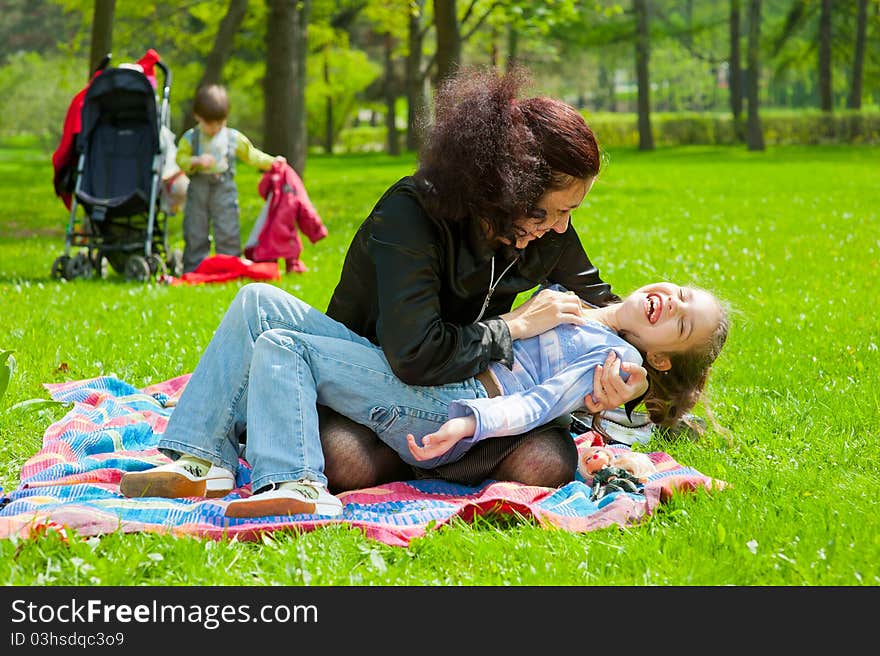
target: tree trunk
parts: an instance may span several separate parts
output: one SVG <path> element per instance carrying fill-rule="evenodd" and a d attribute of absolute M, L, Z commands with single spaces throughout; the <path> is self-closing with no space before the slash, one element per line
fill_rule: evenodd
<path fill-rule="evenodd" d="M 291 166 L 296 170 L 300 177 L 304 177 L 308 144 L 305 94 L 307 80 L 308 26 L 312 0 L 300 0 L 296 5 L 297 24 L 296 35 L 295 83 L 293 89 L 293 109 L 294 115 L 293 126 L 294 134 Z"/>
<path fill-rule="evenodd" d="M 598 64 L 597 83 L 597 88 L 594 97 L 594 106 L 597 111 L 616 111 L 614 99 L 614 71 L 605 63 L 601 59 Z"/>
<path fill-rule="evenodd" d="M 739 141 L 744 138 L 741 119 L 743 100 L 741 54 L 740 41 L 740 0 L 730 0 L 729 32 L 730 48 L 728 78 L 731 110 L 733 118 L 735 132 Z"/>
<path fill-rule="evenodd" d="M 268 11 L 266 44 L 268 53 L 264 83 L 264 151 L 274 155 L 284 155 L 292 167 L 303 177 L 306 155 L 306 133 L 304 96 L 305 80 L 305 59 L 307 43 L 307 24 L 310 0 L 267 0 Z"/>
<path fill-rule="evenodd" d="M 832 0 L 822 0 L 819 25 L 818 72 L 820 103 L 821 110 L 825 112 L 831 112 L 833 108 L 832 73 L 832 25 L 831 21 L 832 15 Z"/>
<path fill-rule="evenodd" d="M 400 149 L 396 126 L 396 99 L 393 60 L 392 56 L 393 50 L 393 37 L 389 31 L 384 36 L 384 80 L 383 89 L 386 108 L 385 118 L 386 136 L 386 150 L 389 155 L 395 156 L 400 154 Z"/>
<path fill-rule="evenodd" d="M 850 92 L 847 104 L 848 108 L 857 110 L 861 109 L 861 104 L 863 80 L 863 70 L 866 41 L 868 0 L 858 0 L 857 25 L 856 39 L 854 47 L 854 51 Z"/>
<path fill-rule="evenodd" d="M 654 149 L 654 145 L 650 117 L 650 82 L 649 71 L 650 39 L 648 21 L 648 10 L 646 0 L 633 0 L 633 7 L 636 19 L 636 74 L 638 90 L 637 95 L 639 142 L 639 149 L 643 151 L 649 151 Z"/>
<path fill-rule="evenodd" d="M 750 0 L 749 13 L 747 57 L 748 63 L 747 92 L 747 146 L 750 151 L 764 151 L 765 147 L 763 133 L 759 115 L 759 90 L 761 57 L 760 52 L 761 10 L 761 0 Z"/>
<path fill-rule="evenodd" d="M 333 154 L 335 138 L 333 107 L 333 99 L 330 90 L 330 70 L 329 57 L 330 43 L 324 46 L 323 77 L 327 91 L 325 105 L 325 130 L 324 149 L 326 154 Z"/>
<path fill-rule="evenodd" d="M 427 105 L 424 88 L 424 75 L 422 71 L 422 60 L 423 38 L 419 16 L 421 12 L 410 11 L 408 37 L 409 51 L 406 61 L 406 84 L 408 108 L 406 146 L 408 150 L 415 151 L 420 150 L 423 139 L 423 126 Z M 418 3 L 420 11 L 423 0 Z"/>
<path fill-rule="evenodd" d="M 506 70 L 510 71 L 511 70 L 518 65 L 518 32 L 512 27 L 508 27 Z"/>
<path fill-rule="evenodd" d="M 112 53 L 112 35 L 115 10 L 115 0 L 95 0 L 93 14 L 88 76 L 89 80 L 101 64 L 104 57 Z"/>
<path fill-rule="evenodd" d="M 693 48 L 694 42 L 693 0 L 685 0 L 684 7 L 685 33 L 683 36 L 683 40 L 687 47 L 689 49 Z"/>
<path fill-rule="evenodd" d="M 433 0 L 436 41 L 436 59 L 437 69 L 435 81 L 435 87 L 440 85 L 444 80 L 454 75 L 460 65 L 461 51 L 461 41 L 460 28 L 457 15 L 456 0 Z"/>
<path fill-rule="evenodd" d="M 204 71 L 196 89 L 211 84 L 221 84 L 223 69 L 231 54 L 233 49 L 234 38 L 240 27 L 246 15 L 249 0 L 230 0 L 226 13 L 221 21 L 210 53 L 207 58 Z M 194 96 L 186 104 L 184 109 L 183 132 L 196 125 L 191 110 Z"/>

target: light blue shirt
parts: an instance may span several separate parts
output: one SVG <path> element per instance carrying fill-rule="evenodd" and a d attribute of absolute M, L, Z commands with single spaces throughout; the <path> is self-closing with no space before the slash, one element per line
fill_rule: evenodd
<path fill-rule="evenodd" d="M 476 431 L 473 437 L 463 439 L 463 443 L 475 442 L 492 437 L 521 434 L 584 406 L 584 398 L 593 391 L 594 367 L 604 363 L 609 352 L 615 351 L 621 361 L 642 365 L 643 360 L 638 350 L 603 324 L 588 319 L 586 325 L 565 324 L 539 335 L 513 342 L 514 361 L 511 370 L 498 362 L 491 363 L 490 369 L 501 386 L 502 395 L 497 397 L 454 401 L 449 404 L 449 419 L 473 414 L 476 418 Z M 628 378 L 628 373 L 620 372 L 624 381 Z"/>

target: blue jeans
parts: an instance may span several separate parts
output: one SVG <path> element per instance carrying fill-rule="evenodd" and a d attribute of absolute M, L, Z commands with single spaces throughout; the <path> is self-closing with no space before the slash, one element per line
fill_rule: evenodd
<path fill-rule="evenodd" d="M 157 447 L 174 459 L 182 452 L 205 459 L 236 472 L 239 453 L 238 436 L 247 428 L 245 457 L 252 467 L 251 481 L 254 492 L 269 484 L 305 478 L 327 485 L 319 429 L 317 406 L 318 402 L 371 429 L 409 464 L 428 469 L 461 458 L 472 445 L 460 444 L 438 458 L 424 461 L 414 460 L 405 441 L 408 432 L 419 440 L 446 422 L 448 405 L 453 400 L 487 397 L 485 387 L 473 377 L 459 383 L 427 387 L 406 385 L 394 375 L 380 347 L 288 293 L 270 284 L 250 283 L 238 292 L 201 358 L 169 420 Z"/>

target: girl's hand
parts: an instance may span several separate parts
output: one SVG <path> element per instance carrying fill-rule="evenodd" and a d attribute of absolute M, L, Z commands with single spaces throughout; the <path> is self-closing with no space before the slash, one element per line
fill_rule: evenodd
<path fill-rule="evenodd" d="M 407 435 L 408 447 L 414 458 L 420 461 L 436 458 L 446 453 L 460 440 L 473 435 L 476 429 L 476 418 L 472 415 L 451 419 L 444 423 L 436 432 L 429 434 L 422 438 L 422 446 L 418 445 L 412 433 Z"/>
<path fill-rule="evenodd" d="M 642 367 L 633 363 L 622 362 L 615 352 L 610 352 L 607 357 L 604 365 L 597 365 L 594 374 L 593 392 L 585 397 L 584 405 L 591 413 L 595 413 L 616 408 L 633 399 L 637 398 L 648 390 L 647 371 Z M 621 369 L 630 375 L 625 383 L 620 375 Z"/>
<path fill-rule="evenodd" d="M 575 293 L 544 289 L 524 302 L 516 308 L 507 313 L 499 316 L 507 323 L 512 340 L 523 339 L 537 335 L 564 323 L 583 324 L 585 320 L 581 313 L 582 304 L 580 298 Z"/>

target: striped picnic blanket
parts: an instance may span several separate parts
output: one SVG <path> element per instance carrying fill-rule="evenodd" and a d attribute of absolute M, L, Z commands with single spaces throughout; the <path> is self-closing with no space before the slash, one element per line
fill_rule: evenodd
<path fill-rule="evenodd" d="M 343 515 L 332 519 L 315 515 L 280 516 L 251 519 L 227 519 L 222 512 L 228 501 L 250 493 L 250 466 L 242 458 L 234 491 L 222 499 L 127 499 L 118 492 L 122 473 L 141 470 L 169 461 L 155 446 L 189 378 L 188 374 L 141 389 L 109 376 L 45 386 L 53 399 L 73 405 L 64 417 L 45 430 L 41 449 L 22 466 L 19 488 L 6 495 L 0 488 L 0 538 L 36 536 L 51 527 L 87 537 L 116 532 L 154 532 L 192 535 L 217 539 L 257 540 L 263 532 L 294 528 L 305 531 L 340 523 L 361 529 L 367 537 L 390 545 L 407 546 L 411 540 L 458 517 L 468 521 L 485 513 L 518 514 L 535 519 L 542 526 L 580 532 L 611 526 L 636 524 L 648 515 L 673 491 L 723 487 L 724 483 L 680 464 L 661 451 L 649 454 L 659 470 L 646 481 L 642 494 L 614 492 L 594 502 L 583 477 L 557 489 L 490 480 L 474 488 L 431 479 L 403 481 L 338 494 L 344 505 Z M 573 436 L 580 448 L 589 444 L 593 435 Z"/>

